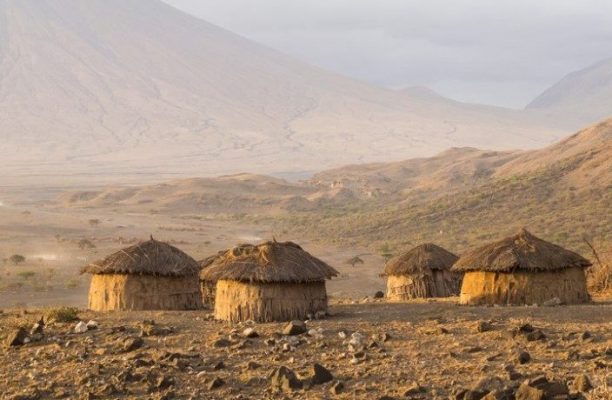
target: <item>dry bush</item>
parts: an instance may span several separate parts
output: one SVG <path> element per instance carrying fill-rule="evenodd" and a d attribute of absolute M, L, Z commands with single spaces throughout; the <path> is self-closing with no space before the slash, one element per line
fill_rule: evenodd
<path fill-rule="evenodd" d="M 61 308 L 50 309 L 46 314 L 46 320 L 52 320 L 56 322 L 73 322 L 79 320 L 78 312 L 78 308 L 68 307 L 59 307 Z"/>
<path fill-rule="evenodd" d="M 587 240 L 585 240 L 586 244 L 588 245 L 592 252 L 594 260 L 593 265 L 587 272 L 587 282 L 589 291 L 593 293 L 604 292 L 612 290 L 612 253 L 610 250 L 610 246 L 603 246 L 601 247 L 607 250 L 602 251 Z"/>

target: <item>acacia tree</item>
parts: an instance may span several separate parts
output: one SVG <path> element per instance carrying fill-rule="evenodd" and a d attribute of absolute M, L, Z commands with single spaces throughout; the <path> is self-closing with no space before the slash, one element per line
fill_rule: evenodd
<path fill-rule="evenodd" d="M 344 263 L 350 265 L 354 268 L 356 264 L 364 264 L 364 262 L 359 256 L 355 256 L 350 258 Z"/>
<path fill-rule="evenodd" d="M 385 260 L 385 262 L 389 261 L 389 259 L 393 257 L 393 254 L 391 249 L 387 242 L 385 244 L 380 247 L 379 252 L 380 250 L 380 254 Z"/>
<path fill-rule="evenodd" d="M 17 254 L 13 254 L 9 259 L 9 261 L 15 265 L 18 265 L 26 261 L 26 259 L 23 255 Z"/>

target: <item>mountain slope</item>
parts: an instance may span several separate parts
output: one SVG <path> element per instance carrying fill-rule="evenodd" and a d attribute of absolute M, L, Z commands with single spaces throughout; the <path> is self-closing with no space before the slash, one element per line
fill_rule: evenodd
<path fill-rule="evenodd" d="M 540 112 L 544 114 L 553 115 L 577 128 L 612 116 L 612 59 L 608 59 L 586 68 L 569 74 L 556 84 L 547 90 L 535 99 L 527 106 L 528 110 Z"/>
<path fill-rule="evenodd" d="M 401 190 L 402 196 L 391 195 L 388 202 L 379 200 L 349 204 L 343 208 L 321 209 L 314 213 L 292 214 L 278 221 L 277 230 L 289 229 L 293 234 L 312 237 L 322 241 L 353 245 L 366 245 L 374 248 L 386 244 L 397 250 L 411 247 L 423 241 L 433 241 L 460 252 L 471 246 L 510 234 L 522 227 L 526 227 L 564 245 L 583 251 L 587 254 L 589 250 L 584 241 L 585 237 L 607 245 L 612 244 L 612 233 L 609 228 L 612 224 L 612 118 L 602 123 L 584 130 L 552 146 L 540 150 L 505 154 L 508 158 L 490 169 L 485 179 L 470 173 L 471 167 L 464 176 L 465 185 L 445 184 L 436 190 L 424 190 L 415 177 L 403 181 L 410 184 Z M 473 166 L 482 155 L 477 151 L 462 152 L 464 159 L 458 164 L 446 161 L 442 170 L 421 175 L 425 181 L 444 178 L 442 171 L 453 165 Z M 358 182 L 362 184 L 372 176 L 378 176 L 377 183 L 390 167 L 380 164 L 372 166 Z M 335 182 L 342 182 L 342 177 L 349 181 L 351 176 L 341 169 L 324 176 Z M 402 188 L 401 180 L 390 176 L 397 187 Z M 419 162 L 431 163 L 435 158 Z"/>
<path fill-rule="evenodd" d="M 396 159 L 434 154 L 453 145 L 498 148 L 537 148 L 559 138 L 565 129 L 551 129 L 535 115 L 485 107 L 464 107 L 448 101 L 434 101 L 374 87 L 308 65 L 178 11 L 157 0 L 0 0 L 0 101 L 3 171 L 2 182 L 22 183 L 37 179 L 88 182 L 111 176 L 116 180 L 140 180 L 161 174 L 210 175 L 242 171 L 267 172 L 312 170 L 355 162 Z"/>

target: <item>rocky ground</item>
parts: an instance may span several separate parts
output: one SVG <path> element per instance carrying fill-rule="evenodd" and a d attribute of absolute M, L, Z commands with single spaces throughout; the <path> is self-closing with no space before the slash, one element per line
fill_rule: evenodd
<path fill-rule="evenodd" d="M 48 310 L 5 310 L 0 313 L 0 390 L 2 399 L 88 399 L 141 398 L 164 399 L 450 399 L 612 399 L 612 303 L 604 301 L 584 306 L 536 307 L 460 307 L 451 300 L 394 304 L 379 302 L 332 305 L 328 318 L 290 326 L 282 323 L 233 325 L 212 321 L 207 311 L 189 312 L 78 313 L 79 321 L 53 322 Z M 55 319 L 71 319 L 70 313 L 55 313 Z M 45 314 L 44 326 L 35 324 Z"/>

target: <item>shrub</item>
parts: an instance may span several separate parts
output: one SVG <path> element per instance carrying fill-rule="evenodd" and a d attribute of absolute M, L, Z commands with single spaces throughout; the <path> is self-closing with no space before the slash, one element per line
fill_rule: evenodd
<path fill-rule="evenodd" d="M 17 254 L 13 254 L 9 259 L 9 261 L 15 265 L 18 265 L 26 261 L 26 259 L 23 255 Z"/>
<path fill-rule="evenodd" d="M 17 275 L 24 280 L 27 280 L 35 276 L 36 274 L 35 272 L 31 271 L 24 271 L 17 273 Z"/>
<path fill-rule="evenodd" d="M 58 322 L 73 322 L 79 320 L 78 313 L 78 309 L 71 307 L 62 307 L 58 308 L 52 309 L 47 312 L 46 317 L 47 320 L 52 320 Z"/>
<path fill-rule="evenodd" d="M 72 278 L 65 285 L 67 289 L 74 289 L 80 286 L 80 281 L 76 278 Z"/>

